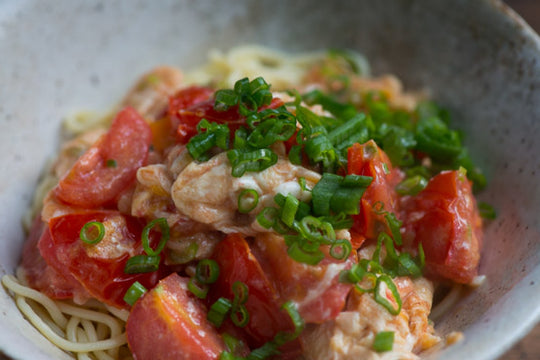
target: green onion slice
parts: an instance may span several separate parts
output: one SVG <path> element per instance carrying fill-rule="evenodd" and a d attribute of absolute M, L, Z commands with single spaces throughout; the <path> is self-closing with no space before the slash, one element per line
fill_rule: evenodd
<path fill-rule="evenodd" d="M 201 299 L 205 299 L 207 295 L 209 290 L 209 286 L 205 284 L 201 284 L 194 278 L 196 277 L 192 277 L 188 283 L 188 290 L 192 293 L 197 297 Z"/>
<path fill-rule="evenodd" d="M 100 242 L 104 238 L 105 234 L 105 227 L 103 223 L 97 221 L 93 221 L 85 224 L 82 228 L 80 232 L 80 238 L 84 243 L 94 245 Z"/>
<path fill-rule="evenodd" d="M 247 302 L 249 294 L 249 290 L 248 286 L 244 283 L 240 281 L 235 281 L 232 285 L 232 291 L 234 295 L 233 303 L 233 307 L 244 304 Z"/>
<path fill-rule="evenodd" d="M 396 192 L 401 195 L 416 195 L 426 187 L 428 182 L 424 176 L 416 175 L 406 179 L 400 183 L 396 187 Z"/>
<path fill-rule="evenodd" d="M 240 193 L 238 197 L 238 211 L 241 213 L 248 213 L 254 209 L 258 204 L 259 196 L 256 190 L 252 189 L 243 189 Z"/>
<path fill-rule="evenodd" d="M 352 246 L 350 242 L 348 240 L 344 239 L 340 239 L 338 240 L 337 240 L 332 244 L 330 248 L 330 252 L 329 252 L 332 257 L 338 260 L 344 260 L 348 258 L 352 250 Z"/>
<path fill-rule="evenodd" d="M 203 259 L 198 262 L 196 269 L 195 277 L 198 282 L 202 284 L 211 284 L 217 281 L 220 273 L 220 268 L 216 261 L 211 259 Z"/>
<path fill-rule="evenodd" d="M 157 256 L 162 251 L 170 237 L 170 231 L 169 227 L 165 218 L 159 218 L 155 219 L 146 225 L 142 233 L 142 241 L 143 247 L 146 253 L 150 256 Z M 161 236 L 159 244 L 155 250 L 150 247 L 149 243 L 150 241 L 149 236 L 150 232 L 157 224 L 161 231 Z"/>
<path fill-rule="evenodd" d="M 234 324 L 239 327 L 245 327 L 249 322 L 250 316 L 248 311 L 244 304 L 236 306 L 237 307 L 233 306 L 232 309 L 230 316 L 231 319 Z"/>
<path fill-rule="evenodd" d="M 392 331 L 382 331 L 378 333 L 377 333 L 375 337 L 373 345 L 373 349 L 377 352 L 382 352 L 391 351 L 393 347 L 394 339 L 394 332 Z"/>
<path fill-rule="evenodd" d="M 146 273 L 156 271 L 159 269 L 160 260 L 160 256 L 137 255 L 128 259 L 124 269 L 124 273 L 129 274 Z"/>
<path fill-rule="evenodd" d="M 218 328 L 222 325 L 232 307 L 231 301 L 225 298 L 221 297 L 211 306 L 209 311 L 207 315 L 207 319 Z"/>
<path fill-rule="evenodd" d="M 135 281 L 126 292 L 123 299 L 127 303 L 132 306 L 141 296 L 147 292 L 147 289 L 141 284 L 137 281 Z"/>
<path fill-rule="evenodd" d="M 298 242 L 293 242 L 288 248 L 287 252 L 291 258 L 298 262 L 305 263 L 311 265 L 317 265 L 324 258 L 324 254 L 319 250 L 312 252 L 307 252 L 301 249 Z"/>
<path fill-rule="evenodd" d="M 400 296 L 396 286 L 392 279 L 386 274 L 381 274 L 377 279 L 375 287 L 375 292 L 374 297 L 376 302 L 383 306 L 390 314 L 394 315 L 398 315 L 401 310 L 402 304 Z M 392 296 L 391 300 L 388 299 L 388 290 Z"/>
<path fill-rule="evenodd" d="M 257 221 L 263 228 L 268 229 L 272 228 L 276 222 L 276 220 L 278 216 L 278 209 L 273 207 L 265 207 L 257 216 Z"/>

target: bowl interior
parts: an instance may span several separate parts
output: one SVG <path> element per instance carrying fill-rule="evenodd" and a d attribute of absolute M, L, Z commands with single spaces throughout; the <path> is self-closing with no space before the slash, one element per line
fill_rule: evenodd
<path fill-rule="evenodd" d="M 514 14 L 498 2 L 455 0 L 450 8 L 445 0 L 409 0 L 289 2 L 281 7 L 273 1 L 160 1 L 77 2 L 68 1 L 44 2 L 26 0 L 18 2 L 0 2 L 0 82 L 0 150 L 2 154 L 0 186 L 0 226 L 2 230 L 0 260 L 0 274 L 13 273 L 19 261 L 23 238 L 20 220 L 28 206 L 43 165 L 57 149 L 61 117 L 78 110 L 106 110 L 116 103 L 139 75 L 156 65 L 171 64 L 186 69 L 202 62 L 211 48 L 225 50 L 239 44 L 260 44 L 292 52 L 333 48 L 352 48 L 362 52 L 369 58 L 374 74 L 393 72 L 411 89 L 428 88 L 433 97 L 452 112 L 456 126 L 463 130 L 472 156 L 486 172 L 490 185 L 479 197 L 499 210 L 497 219 L 487 224 L 480 272 L 488 278 L 480 288 L 468 295 L 437 324 L 438 331 L 463 330 L 466 340 L 440 353 L 440 359 L 490 359 L 501 353 L 530 328 L 540 316 L 540 221 L 537 214 L 540 210 L 540 142 L 536 141 L 540 131 L 540 90 L 540 48 L 537 36 Z M 22 317 L 9 296 L 1 289 L 0 296 L 0 349 L 11 356 L 38 359 L 66 357 L 40 336 Z"/>

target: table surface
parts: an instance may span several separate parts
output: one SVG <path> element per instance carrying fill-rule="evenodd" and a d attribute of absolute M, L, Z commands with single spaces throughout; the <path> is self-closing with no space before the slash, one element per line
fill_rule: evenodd
<path fill-rule="evenodd" d="M 505 354 L 498 359 L 500 360 L 536 360 L 540 359 L 540 323 L 520 342 L 513 347 Z M 506 0 L 505 2 L 525 19 L 533 29 L 540 33 L 540 0 Z"/>

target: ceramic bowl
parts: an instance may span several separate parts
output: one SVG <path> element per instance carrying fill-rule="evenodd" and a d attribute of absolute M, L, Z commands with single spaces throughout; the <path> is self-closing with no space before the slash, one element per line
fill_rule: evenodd
<path fill-rule="evenodd" d="M 226 49 L 239 44 L 256 43 L 292 52 L 329 48 L 351 48 L 363 52 L 370 60 L 374 74 L 389 72 L 398 75 L 409 89 L 429 89 L 434 98 L 453 113 L 456 126 L 466 133 L 466 142 L 474 158 L 486 172 L 490 184 L 479 198 L 493 204 L 498 211 L 497 219 L 487 224 L 480 272 L 488 278 L 480 288 L 464 297 L 436 326 L 442 335 L 454 329 L 464 331 L 464 341 L 428 358 L 451 359 L 495 359 L 531 328 L 540 316 L 540 143 L 540 45 L 537 36 L 520 18 L 499 2 L 483 0 L 390 0 L 280 1 L 274 0 L 188 1 L 61 1 L 0 1 L 0 210 L 0 274 L 13 273 L 19 261 L 24 236 L 20 223 L 44 164 L 56 152 L 61 119 L 64 115 L 79 109 L 105 110 L 115 104 L 138 76 L 158 64 L 173 64 L 185 69 L 204 61 L 210 48 Z M 23 359 L 69 358 L 50 344 L 22 317 L 11 298 L 0 288 L 0 349 L 11 357 Z"/>

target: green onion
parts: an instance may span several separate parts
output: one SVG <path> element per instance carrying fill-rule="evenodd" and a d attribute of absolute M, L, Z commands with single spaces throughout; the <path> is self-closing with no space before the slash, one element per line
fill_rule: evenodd
<path fill-rule="evenodd" d="M 147 292 L 147 289 L 141 284 L 137 281 L 135 281 L 128 289 L 125 294 L 123 300 L 127 303 L 132 306 L 141 296 Z"/>
<path fill-rule="evenodd" d="M 281 210 L 281 219 L 287 226 L 291 227 L 295 219 L 295 216 L 299 206 L 300 201 L 295 197 L 289 194 L 286 198 Z"/>
<path fill-rule="evenodd" d="M 398 258 L 399 265 L 398 272 L 397 271 L 398 276 L 412 276 L 414 279 L 422 275 L 422 271 L 420 266 L 414 261 L 409 253 L 401 253 Z"/>
<path fill-rule="evenodd" d="M 230 316 L 231 319 L 234 324 L 239 327 L 245 327 L 249 322 L 250 316 L 248 311 L 245 305 L 238 305 L 240 306 L 233 307 Z"/>
<path fill-rule="evenodd" d="M 276 220 L 278 216 L 278 209 L 277 209 L 273 207 L 266 207 L 258 214 L 256 218 L 259 225 L 266 229 L 269 229 L 273 227 L 276 222 Z"/>
<path fill-rule="evenodd" d="M 381 331 L 376 334 L 373 345 L 373 349 L 377 352 L 382 352 L 391 351 L 393 347 L 394 339 L 394 332 L 392 331 Z"/>
<path fill-rule="evenodd" d="M 495 208 L 489 204 L 485 202 L 480 202 L 478 203 L 478 207 L 480 214 L 480 216 L 485 219 L 491 220 L 496 219 L 497 215 Z"/>
<path fill-rule="evenodd" d="M 237 105 L 239 98 L 238 94 L 234 90 L 228 89 L 224 89 L 216 91 L 215 96 L 214 108 L 218 111 L 224 111 L 228 109 L 233 106 Z"/>
<path fill-rule="evenodd" d="M 396 286 L 393 281 L 388 275 L 382 274 L 377 279 L 375 287 L 375 292 L 374 297 L 376 302 L 383 306 L 390 314 L 394 315 L 398 315 L 401 310 L 402 304 L 400 296 Z M 387 288 L 391 292 L 394 302 L 395 300 L 396 305 L 387 298 Z"/>
<path fill-rule="evenodd" d="M 209 290 L 209 286 L 205 284 L 201 284 L 194 278 L 196 277 L 192 277 L 188 283 L 188 290 L 192 293 L 197 297 L 201 299 L 205 299 L 207 295 Z"/>
<path fill-rule="evenodd" d="M 187 149 L 193 158 L 199 161 L 206 161 L 209 157 L 207 154 L 209 150 L 216 146 L 224 150 L 228 149 L 229 145 L 230 131 L 226 124 L 211 123 L 205 119 L 202 119 L 197 125 L 197 129 L 199 133 L 191 138 L 186 146 Z"/>
<path fill-rule="evenodd" d="M 85 224 L 82 228 L 80 232 L 80 238 L 83 242 L 87 244 L 94 245 L 100 242 L 104 238 L 105 234 L 105 227 L 103 223 L 97 221 L 93 221 Z"/>
<path fill-rule="evenodd" d="M 232 291 L 234 295 L 233 302 L 233 307 L 237 306 L 238 305 L 242 305 L 246 303 L 248 299 L 249 294 L 249 290 L 248 286 L 244 283 L 240 281 L 235 281 L 232 285 Z"/>
<path fill-rule="evenodd" d="M 142 241 L 143 247 L 146 253 L 151 256 L 157 256 L 162 251 L 170 237 L 170 230 L 166 218 L 159 218 L 153 220 L 144 227 L 142 234 Z M 149 242 L 150 242 L 149 237 L 150 232 L 156 225 L 160 228 L 161 232 L 161 236 L 160 241 L 156 249 L 154 250 L 151 248 Z"/>
<path fill-rule="evenodd" d="M 330 244 L 334 242 L 336 237 L 335 232 L 333 228 L 330 223 L 322 221 L 312 216 L 305 216 L 299 223 L 299 231 L 302 235 L 302 236 L 311 241 L 317 242 L 319 243 Z"/>
<path fill-rule="evenodd" d="M 290 162 L 295 165 L 301 165 L 302 163 L 302 146 L 298 145 L 295 145 L 291 147 L 291 148 L 288 155 L 289 159 Z"/>
<path fill-rule="evenodd" d="M 238 211 L 241 213 L 248 213 L 254 209 L 257 205 L 259 200 L 259 196 L 256 190 L 252 189 L 243 189 L 240 193 L 238 197 Z"/>
<path fill-rule="evenodd" d="M 202 284 L 211 284 L 217 281 L 220 273 L 220 268 L 216 261 L 209 259 L 203 259 L 198 262 L 196 269 L 195 277 L 198 282 Z"/>
<path fill-rule="evenodd" d="M 348 258 L 352 250 L 352 246 L 351 244 L 348 240 L 344 239 L 339 239 L 341 240 L 337 240 L 331 245 L 330 250 L 330 255 L 334 258 L 338 260 L 344 260 Z"/>
<path fill-rule="evenodd" d="M 221 335 L 226 347 L 231 353 L 231 355 L 238 352 L 238 351 L 242 345 L 243 342 L 235 337 L 227 333 L 224 333 Z M 230 359 L 235 359 L 234 357 Z"/>
<path fill-rule="evenodd" d="M 402 225 L 402 221 L 398 220 L 395 214 L 390 212 L 386 212 L 385 218 L 390 229 L 393 237 L 394 242 L 398 245 L 402 245 L 402 241 L 400 229 Z"/>
<path fill-rule="evenodd" d="M 406 179 L 396 186 L 396 192 L 401 195 L 416 195 L 426 187 L 428 182 L 425 178 L 419 175 L 417 175 Z"/>
<path fill-rule="evenodd" d="M 284 309 L 288 314 L 292 321 L 294 326 L 293 339 L 298 337 L 304 329 L 305 323 L 303 319 L 300 315 L 296 306 L 291 300 L 289 300 L 282 305 L 282 309 Z"/>
<path fill-rule="evenodd" d="M 324 254 L 319 250 L 311 253 L 303 251 L 299 246 L 298 242 L 293 242 L 288 248 L 287 252 L 291 258 L 298 262 L 305 263 L 311 265 L 316 265 L 324 258 Z"/>
<path fill-rule="evenodd" d="M 157 271 L 159 268 L 160 256 L 137 255 L 128 259 L 124 269 L 124 273 L 129 274 L 145 273 Z"/>
<path fill-rule="evenodd" d="M 271 149 L 259 149 L 247 152 L 244 152 L 234 149 L 227 152 L 227 156 L 232 166 L 232 175 L 235 177 L 239 177 L 243 176 L 245 172 L 258 172 L 266 169 L 277 163 L 278 157 Z"/>
<path fill-rule="evenodd" d="M 218 328 L 222 325 L 232 307 L 232 303 L 228 299 L 221 297 L 215 303 L 211 305 L 210 309 L 207 315 L 207 319 Z"/>
<path fill-rule="evenodd" d="M 117 166 L 117 161 L 114 159 L 108 159 L 106 162 L 106 167 L 111 168 L 116 168 Z"/>
<path fill-rule="evenodd" d="M 320 216 L 329 215 L 330 211 L 330 201 L 332 197 L 335 192 L 339 187 L 340 182 L 342 178 L 338 175 L 329 173 L 323 173 L 321 178 L 314 187 L 312 191 L 312 198 L 313 210 L 314 214 Z"/>

